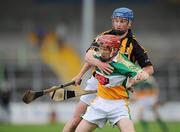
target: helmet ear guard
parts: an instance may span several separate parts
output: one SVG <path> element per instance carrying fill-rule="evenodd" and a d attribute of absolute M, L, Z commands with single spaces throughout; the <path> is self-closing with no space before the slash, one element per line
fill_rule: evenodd
<path fill-rule="evenodd" d="M 132 25 L 132 21 L 130 20 L 129 20 L 128 25 L 129 29 Z"/>
<path fill-rule="evenodd" d="M 111 57 L 115 56 L 114 55 L 114 48 L 112 48 L 110 56 Z"/>

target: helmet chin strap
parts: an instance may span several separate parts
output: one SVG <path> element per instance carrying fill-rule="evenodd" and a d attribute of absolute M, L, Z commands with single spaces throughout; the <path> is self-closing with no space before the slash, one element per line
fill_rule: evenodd
<path fill-rule="evenodd" d="M 117 30 L 113 29 L 113 32 L 117 35 L 121 35 L 119 36 L 123 35 L 128 31 L 126 30 Z"/>
<path fill-rule="evenodd" d="M 100 56 L 100 61 L 105 62 L 106 62 L 110 61 L 112 57 L 111 57 L 107 59 L 103 58 Z"/>

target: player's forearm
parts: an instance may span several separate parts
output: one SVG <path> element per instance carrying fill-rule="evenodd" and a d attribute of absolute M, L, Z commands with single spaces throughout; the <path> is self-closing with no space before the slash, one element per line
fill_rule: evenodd
<path fill-rule="evenodd" d="M 147 73 L 150 75 L 152 75 L 154 72 L 153 66 L 148 66 L 141 68 Z"/>
<path fill-rule="evenodd" d="M 91 65 L 89 63 L 85 62 L 78 75 L 80 77 L 82 77 L 91 67 Z"/>
<path fill-rule="evenodd" d="M 75 81 L 75 86 L 78 85 L 80 85 L 81 84 L 82 76 L 90 69 L 91 65 L 87 63 L 85 63 L 78 74 L 71 80 Z"/>
<path fill-rule="evenodd" d="M 126 87 L 128 88 L 131 87 L 140 81 L 143 81 L 148 79 L 149 78 L 149 74 L 142 70 L 142 71 L 138 73 L 135 77 L 129 79 Z"/>
<path fill-rule="evenodd" d="M 129 83 L 128 81 L 130 87 L 139 82 L 139 81 L 143 81 L 148 79 L 150 75 L 146 72 L 146 71 L 142 70 L 134 77 L 129 79 Z"/>
<path fill-rule="evenodd" d="M 94 57 L 93 55 L 95 51 L 94 50 L 90 50 L 86 53 L 85 57 L 85 61 L 91 65 L 96 66 L 97 66 L 97 65 L 99 62 L 99 60 L 95 58 Z"/>

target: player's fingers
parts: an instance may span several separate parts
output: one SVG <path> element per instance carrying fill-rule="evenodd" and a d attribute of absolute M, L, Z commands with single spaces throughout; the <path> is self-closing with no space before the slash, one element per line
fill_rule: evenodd
<path fill-rule="evenodd" d="M 143 71 L 139 73 L 137 77 L 137 80 L 145 80 L 149 78 L 149 74 L 144 71 Z"/>
<path fill-rule="evenodd" d="M 106 74 L 110 75 L 113 71 L 109 69 L 107 69 L 105 70 Z"/>
<path fill-rule="evenodd" d="M 134 92 L 134 88 L 133 87 L 129 87 L 126 89 L 133 93 Z"/>
<path fill-rule="evenodd" d="M 109 75 L 111 74 L 107 71 L 103 71 L 104 74 Z"/>
<path fill-rule="evenodd" d="M 136 80 L 142 80 L 142 74 L 140 72 L 137 76 Z"/>
<path fill-rule="evenodd" d="M 114 69 L 110 64 L 108 68 L 112 70 L 114 70 Z"/>
<path fill-rule="evenodd" d="M 75 84 L 73 85 L 77 86 L 81 84 L 81 79 L 79 80 L 75 80 Z"/>
<path fill-rule="evenodd" d="M 101 73 L 109 75 L 110 73 L 105 69 L 101 69 L 101 71 L 100 69 Z"/>
<path fill-rule="evenodd" d="M 113 71 L 110 69 L 107 68 L 103 70 L 103 74 L 104 73 L 108 75 L 110 75 Z"/>
<path fill-rule="evenodd" d="M 113 70 L 114 69 L 110 64 L 106 63 L 104 63 L 104 66 L 107 70 L 107 68 Z"/>
<path fill-rule="evenodd" d="M 110 73 L 103 67 L 102 67 L 100 68 L 99 68 L 101 72 L 101 73 L 108 74 Z"/>
<path fill-rule="evenodd" d="M 77 86 L 78 84 L 77 79 L 73 78 L 72 81 L 76 82 L 72 85 Z"/>
<path fill-rule="evenodd" d="M 82 81 L 82 79 L 78 80 L 77 84 L 80 85 Z"/>
<path fill-rule="evenodd" d="M 145 80 L 149 78 L 149 74 L 146 72 L 144 72 L 144 76 Z"/>
<path fill-rule="evenodd" d="M 107 74 L 109 75 L 110 74 L 113 72 L 114 68 L 109 65 L 107 65 L 104 69 L 103 71 Z"/>

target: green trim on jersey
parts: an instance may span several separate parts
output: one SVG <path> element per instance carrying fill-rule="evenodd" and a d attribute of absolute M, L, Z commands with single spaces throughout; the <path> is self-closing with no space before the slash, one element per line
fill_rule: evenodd
<path fill-rule="evenodd" d="M 96 66 L 96 73 L 102 76 L 103 76 L 109 80 L 109 83 L 105 85 L 103 85 L 107 88 L 115 87 L 118 86 L 122 85 L 122 86 L 126 87 L 128 83 L 128 78 L 134 77 L 141 71 L 143 70 L 141 68 L 137 66 L 133 63 L 128 60 L 126 56 L 119 53 L 119 55 L 118 53 L 114 59 L 112 59 L 114 60 L 108 63 L 114 68 L 113 72 L 109 75 L 106 74 L 101 72 Z M 100 56 L 96 55 L 94 55 L 95 58 L 100 59 Z M 127 90 L 126 89 L 127 94 L 129 94 Z"/>
<path fill-rule="evenodd" d="M 113 73 L 109 75 L 106 76 L 108 76 L 123 75 L 127 77 L 127 76 L 130 77 L 134 77 L 138 74 L 137 73 L 141 71 L 141 68 L 130 61 L 128 59 L 125 55 L 121 54 L 118 54 L 109 64 L 114 68 Z M 100 59 L 100 56 L 95 56 L 97 55 L 93 56 L 98 59 Z M 95 69 L 99 72 L 102 72 L 97 68 Z"/>

